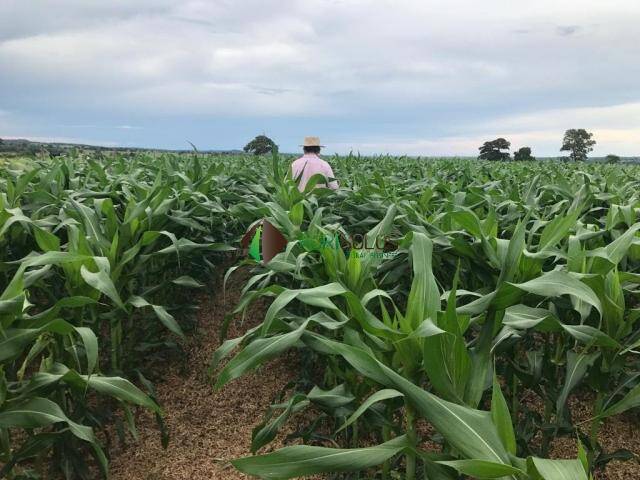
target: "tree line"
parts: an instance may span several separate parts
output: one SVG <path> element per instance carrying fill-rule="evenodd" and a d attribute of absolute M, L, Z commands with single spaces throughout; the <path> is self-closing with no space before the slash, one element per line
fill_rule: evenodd
<path fill-rule="evenodd" d="M 593 138 L 593 133 L 589 132 L 584 129 L 570 129 L 565 132 L 560 152 L 568 151 L 569 155 L 565 159 L 571 161 L 586 161 L 596 142 Z M 64 153 L 75 145 L 67 144 L 46 144 L 21 140 L 10 140 L 4 142 L 0 137 L 0 152 L 10 152 L 34 155 L 40 151 L 45 150 L 51 155 L 55 156 Z M 508 161 L 512 159 L 510 151 L 511 143 L 502 137 L 497 139 L 485 142 L 479 148 L 478 159 L 493 161 Z M 243 148 L 244 152 L 256 155 L 261 155 L 269 153 L 277 147 L 274 141 L 263 134 L 256 137 Z M 513 161 L 532 161 L 536 159 L 532 154 L 532 149 L 526 145 L 513 152 Z M 610 154 L 605 157 L 605 163 L 620 163 L 620 156 Z M 98 150 L 110 150 L 114 147 L 89 147 Z"/>
<path fill-rule="evenodd" d="M 565 132 L 560 152 L 570 152 L 565 159 L 569 161 L 586 161 L 596 142 L 592 133 L 582 129 L 570 129 Z M 512 159 L 510 151 L 511 143 L 502 137 L 486 142 L 479 148 L 479 159 L 493 161 L 508 161 Z M 275 141 L 263 134 L 257 136 L 244 147 L 244 152 L 256 155 L 261 155 L 269 153 L 276 147 Z M 532 149 L 526 145 L 513 152 L 513 161 L 532 161 L 536 159 L 532 154 Z M 620 163 L 620 156 L 610 154 L 605 157 L 605 163 Z"/>
<path fill-rule="evenodd" d="M 596 142 L 593 138 L 593 133 L 589 132 L 584 129 L 570 129 L 565 132 L 560 152 L 569 152 L 568 157 L 564 157 L 570 161 L 586 161 Z M 507 161 L 512 159 L 509 150 L 511 146 L 510 142 L 503 138 L 498 138 L 494 140 L 485 142 L 479 149 L 480 153 L 478 158 L 483 160 L 498 161 Z M 514 152 L 513 160 L 518 161 L 528 161 L 535 160 L 530 147 L 526 146 L 520 148 Z M 616 155 L 610 154 L 605 157 L 606 163 L 619 163 L 620 157 Z"/>

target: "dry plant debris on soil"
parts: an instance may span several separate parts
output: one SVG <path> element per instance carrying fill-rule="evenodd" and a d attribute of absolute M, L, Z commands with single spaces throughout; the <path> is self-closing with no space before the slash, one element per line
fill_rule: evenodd
<path fill-rule="evenodd" d="M 212 353 L 219 344 L 220 329 L 225 313 L 235 307 L 245 274 L 236 272 L 228 286 L 226 300 L 217 286 L 215 296 L 203 296 L 199 316 L 198 334 L 187 345 L 189 371 L 183 372 L 179 365 L 170 365 L 165 381 L 156 386 L 158 397 L 166 414 L 165 420 L 171 436 L 169 449 L 162 449 L 159 433 L 153 416 L 141 410 L 137 423 L 139 442 L 130 441 L 127 446 L 114 452 L 111 468 L 112 480 L 156 480 L 181 479 L 200 480 L 249 478 L 230 466 L 229 460 L 249 454 L 252 429 L 261 422 L 264 413 L 275 397 L 296 374 L 296 359 L 293 355 L 279 358 L 253 373 L 233 382 L 220 391 L 214 391 L 207 370 Z M 228 337 L 234 337 L 263 320 L 265 304 L 256 304 L 242 322 L 232 322 Z M 282 437 L 273 447 L 282 446 Z"/>

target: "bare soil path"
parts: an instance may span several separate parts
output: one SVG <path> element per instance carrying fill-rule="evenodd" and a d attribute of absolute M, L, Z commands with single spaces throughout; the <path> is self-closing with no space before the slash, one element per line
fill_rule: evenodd
<path fill-rule="evenodd" d="M 199 331 L 186 347 L 188 351 L 187 372 L 182 365 L 169 365 L 163 382 L 156 385 L 158 398 L 165 412 L 165 420 L 171 436 L 168 448 L 163 450 L 158 429 L 153 416 L 141 411 L 137 421 L 139 441 L 130 440 L 127 446 L 114 449 L 110 470 L 112 480 L 200 480 L 249 478 L 234 469 L 229 460 L 250 454 L 251 430 L 262 421 L 264 413 L 275 397 L 294 376 L 297 365 L 294 356 L 285 356 L 277 359 L 253 373 L 232 382 L 219 391 L 215 391 L 206 373 L 212 354 L 219 344 L 219 332 L 225 314 L 237 305 L 240 291 L 249 274 L 245 271 L 234 272 L 223 299 L 221 282 L 215 283 L 221 287 L 210 295 L 203 295 L 198 318 Z M 232 322 L 227 338 L 234 338 L 263 320 L 265 304 L 259 302 L 249 311 L 243 323 Z"/>

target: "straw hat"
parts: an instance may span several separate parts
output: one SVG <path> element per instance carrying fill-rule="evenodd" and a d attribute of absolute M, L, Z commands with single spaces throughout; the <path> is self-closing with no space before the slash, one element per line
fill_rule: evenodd
<path fill-rule="evenodd" d="M 306 147 L 324 147 L 324 145 L 322 145 L 321 146 L 319 137 L 315 136 L 308 136 L 304 138 L 304 141 L 302 145 L 299 146 Z"/>

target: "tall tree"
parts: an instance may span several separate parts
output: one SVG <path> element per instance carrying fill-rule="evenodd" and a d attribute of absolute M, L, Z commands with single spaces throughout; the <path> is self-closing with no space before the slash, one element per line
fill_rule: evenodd
<path fill-rule="evenodd" d="M 510 142 L 503 138 L 499 138 L 492 141 L 488 141 L 483 144 L 483 146 L 479 147 L 480 154 L 478 158 L 481 159 L 494 161 L 507 160 L 511 157 L 509 152 L 504 152 L 501 150 L 509 150 L 510 146 Z"/>
<path fill-rule="evenodd" d="M 570 151 L 569 158 L 573 161 L 584 161 L 588 158 L 588 153 L 592 151 L 593 147 L 596 143 L 591 132 L 588 132 L 584 129 L 570 129 L 565 132 L 562 146 L 560 151 Z"/>
<path fill-rule="evenodd" d="M 275 142 L 271 139 L 265 135 L 257 136 L 245 146 L 243 150 L 248 153 L 251 153 L 255 155 L 260 155 L 270 153 L 276 146 Z"/>
<path fill-rule="evenodd" d="M 519 161 L 527 161 L 536 160 L 534 159 L 536 158 L 531 155 L 531 148 L 529 147 L 521 147 L 518 151 L 514 152 L 514 160 Z"/>

